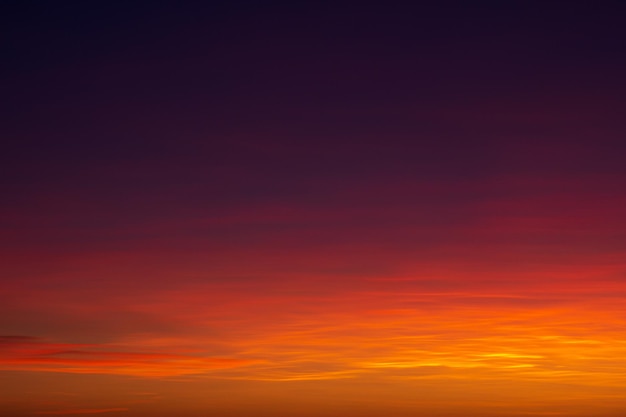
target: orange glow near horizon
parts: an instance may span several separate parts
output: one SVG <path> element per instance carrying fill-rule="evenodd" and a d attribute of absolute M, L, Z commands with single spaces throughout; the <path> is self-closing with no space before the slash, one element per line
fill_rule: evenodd
<path fill-rule="evenodd" d="M 290 281 L 266 278 L 254 283 L 233 281 L 209 284 L 202 280 L 146 288 L 128 289 L 123 278 L 109 288 L 105 299 L 97 288 L 85 288 L 75 293 L 13 289 L 16 307 L 52 313 L 54 319 L 76 329 L 88 323 L 110 329 L 36 337 L 7 336 L 0 339 L 0 369 L 34 375 L 49 374 L 86 375 L 116 378 L 121 387 L 148 384 L 158 393 L 140 401 L 110 397 L 99 408 L 71 407 L 73 396 L 41 403 L 32 411 L 36 414 L 125 413 L 153 413 L 170 402 L 184 401 L 190 416 L 195 408 L 225 413 L 246 411 L 212 396 L 210 401 L 203 399 L 201 386 L 225 385 L 226 395 L 250 395 L 247 407 L 288 392 L 284 407 L 306 407 L 308 412 L 333 413 L 326 407 L 366 407 L 359 413 L 383 413 L 385 407 L 396 408 L 400 416 L 415 409 L 461 416 L 464 409 L 478 410 L 485 415 L 584 415 L 585 408 L 604 403 L 607 416 L 625 405 L 618 391 L 626 389 L 626 318 L 621 296 L 626 287 L 613 277 L 623 266 L 598 259 L 604 266 L 599 269 L 589 257 L 586 268 L 581 262 L 514 272 L 505 264 L 487 269 L 476 260 L 463 271 L 446 264 L 424 264 L 428 279 L 418 279 L 418 272 L 368 278 L 354 277 L 342 282 L 340 276 Z M 324 392 L 338 396 L 329 404 L 308 404 Z M 82 388 L 72 384 L 67 388 L 79 398 Z M 299 389 L 297 384 L 314 384 L 312 388 Z M 368 405 L 370 396 L 378 398 L 376 405 Z M 79 316 L 91 318 L 81 325 Z"/>

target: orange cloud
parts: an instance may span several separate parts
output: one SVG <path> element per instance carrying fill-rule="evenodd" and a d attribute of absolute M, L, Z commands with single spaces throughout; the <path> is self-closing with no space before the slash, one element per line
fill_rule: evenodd
<path fill-rule="evenodd" d="M 121 412 L 128 411 L 128 408 L 105 408 L 101 409 L 72 409 L 52 411 L 41 411 L 35 412 L 35 414 L 44 415 L 62 415 L 85 414 L 94 414 L 116 412 Z"/>

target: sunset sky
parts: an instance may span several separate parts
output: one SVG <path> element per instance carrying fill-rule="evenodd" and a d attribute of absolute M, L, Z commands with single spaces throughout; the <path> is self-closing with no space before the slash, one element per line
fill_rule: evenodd
<path fill-rule="evenodd" d="M 3 15 L 0 233 L 0 416 L 225 417 L 616 417 L 626 414 L 626 8 L 618 1 L 583 2 L 415 2 L 410 6 L 388 2 L 297 2 L 280 6 L 266 2 L 14 2 Z"/>

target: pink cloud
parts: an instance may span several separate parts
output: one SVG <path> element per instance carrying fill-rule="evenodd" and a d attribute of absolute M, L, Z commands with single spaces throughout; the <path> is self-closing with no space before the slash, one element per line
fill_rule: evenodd
<path fill-rule="evenodd" d="M 197 356 L 174 353 L 151 353 L 105 350 L 111 346 L 103 346 L 91 345 L 89 350 L 83 349 L 85 345 L 74 345 L 76 349 L 71 349 L 72 344 L 58 344 L 48 343 L 40 339 L 23 338 L 15 337 L 8 337 L 0 347 L 1 356 L 0 363 L 0 368 L 7 370 L 18 370 L 94 374 L 105 374 L 159 377 L 206 373 L 217 370 L 243 367 L 259 363 L 259 360 L 246 358 Z"/>

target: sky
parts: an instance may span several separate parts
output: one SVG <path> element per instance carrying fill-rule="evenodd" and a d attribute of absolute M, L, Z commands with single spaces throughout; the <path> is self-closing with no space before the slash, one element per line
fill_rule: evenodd
<path fill-rule="evenodd" d="M 625 6 L 619 2 L 443 2 L 385 3 L 155 2 L 10 2 L 2 14 L 3 42 L 0 183 L 0 416 L 223 417 L 617 417 L 626 412 L 626 153 Z"/>

